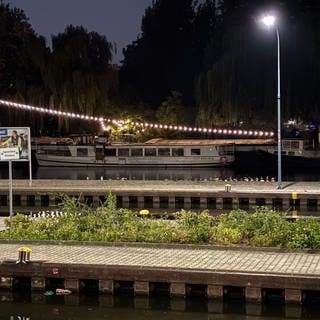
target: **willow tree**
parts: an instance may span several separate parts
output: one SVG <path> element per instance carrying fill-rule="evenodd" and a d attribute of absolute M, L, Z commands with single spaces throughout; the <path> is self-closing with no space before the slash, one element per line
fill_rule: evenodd
<path fill-rule="evenodd" d="M 195 95 L 198 108 L 198 115 L 197 120 L 199 125 L 236 124 L 240 122 L 258 126 L 275 126 L 276 110 L 277 56 L 275 30 L 264 30 L 259 25 L 258 20 L 262 12 L 270 10 L 270 2 L 265 0 L 221 0 L 216 19 L 217 23 L 210 41 L 205 51 L 203 63 L 203 69 L 197 76 L 195 82 Z M 320 70 L 319 53 L 319 36 L 320 30 L 319 19 L 316 18 L 319 12 L 319 5 L 317 1 L 302 1 L 296 0 L 286 1 L 274 0 L 271 8 L 276 9 L 278 13 L 281 48 L 281 54 L 282 118 L 298 117 L 305 120 L 312 119 L 320 120 L 319 107 L 319 92 L 318 88 Z"/>
<path fill-rule="evenodd" d="M 49 106 L 63 110 L 67 110 L 78 113 L 83 113 L 91 115 L 104 115 L 108 110 L 111 104 L 110 100 L 110 96 L 115 89 L 117 80 L 116 72 L 111 65 L 113 47 L 107 40 L 105 36 L 102 36 L 95 32 L 89 32 L 82 27 L 68 26 L 64 32 L 52 37 L 52 53 L 51 53 L 46 74 L 46 82 L 51 92 Z M 59 128 L 69 131 L 68 123 L 65 119 L 60 119 Z"/>

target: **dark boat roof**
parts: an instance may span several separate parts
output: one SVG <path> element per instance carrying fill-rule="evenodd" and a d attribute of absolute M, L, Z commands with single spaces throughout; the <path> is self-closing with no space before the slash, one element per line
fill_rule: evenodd
<path fill-rule="evenodd" d="M 248 145 L 263 144 L 269 144 L 274 143 L 274 139 L 169 139 L 159 138 L 155 138 L 145 142 L 145 144 L 152 145 L 206 145 L 210 144 L 214 145 L 237 144 L 245 145 L 250 144 Z"/>

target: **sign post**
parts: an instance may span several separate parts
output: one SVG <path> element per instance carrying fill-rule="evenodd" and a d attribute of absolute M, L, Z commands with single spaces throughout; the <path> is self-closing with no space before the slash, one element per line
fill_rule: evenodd
<path fill-rule="evenodd" d="M 18 127 L 16 128 L 0 128 L 0 161 L 7 161 L 9 164 L 9 206 L 10 222 L 10 226 L 12 226 L 13 221 L 13 190 L 12 167 L 12 161 L 23 162 L 29 162 L 29 172 L 30 186 L 32 182 L 31 150 L 30 133 L 30 128 L 24 128 Z"/>

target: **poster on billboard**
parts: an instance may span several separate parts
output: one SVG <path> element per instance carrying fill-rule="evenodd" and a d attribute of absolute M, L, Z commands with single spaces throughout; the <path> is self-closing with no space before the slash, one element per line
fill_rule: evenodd
<path fill-rule="evenodd" d="M 0 161 L 10 161 L 8 160 L 17 161 L 31 161 L 31 155 L 30 132 L 30 128 L 26 127 L 0 127 Z"/>

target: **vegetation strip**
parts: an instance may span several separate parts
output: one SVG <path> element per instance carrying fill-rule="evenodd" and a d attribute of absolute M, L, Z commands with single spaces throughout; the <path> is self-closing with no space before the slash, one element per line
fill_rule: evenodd
<path fill-rule="evenodd" d="M 320 221 L 314 218 L 301 218 L 296 220 L 288 219 L 285 213 L 277 212 L 265 207 L 255 207 L 254 213 L 241 210 L 233 210 L 227 214 L 223 214 L 213 217 L 205 210 L 200 213 L 182 210 L 176 213 L 175 218 L 163 216 L 159 218 L 142 215 L 127 209 L 116 209 L 116 197 L 109 192 L 106 202 L 94 209 L 75 198 L 65 197 L 63 201 L 61 210 L 64 214 L 51 217 L 41 217 L 35 218 L 31 216 L 19 214 L 14 217 L 12 227 L 7 223 L 8 228 L 0 233 L 0 239 L 15 240 L 62 240 L 85 241 L 124 242 L 166 243 L 231 245 L 237 244 L 260 247 L 301 248 L 320 249 Z"/>

